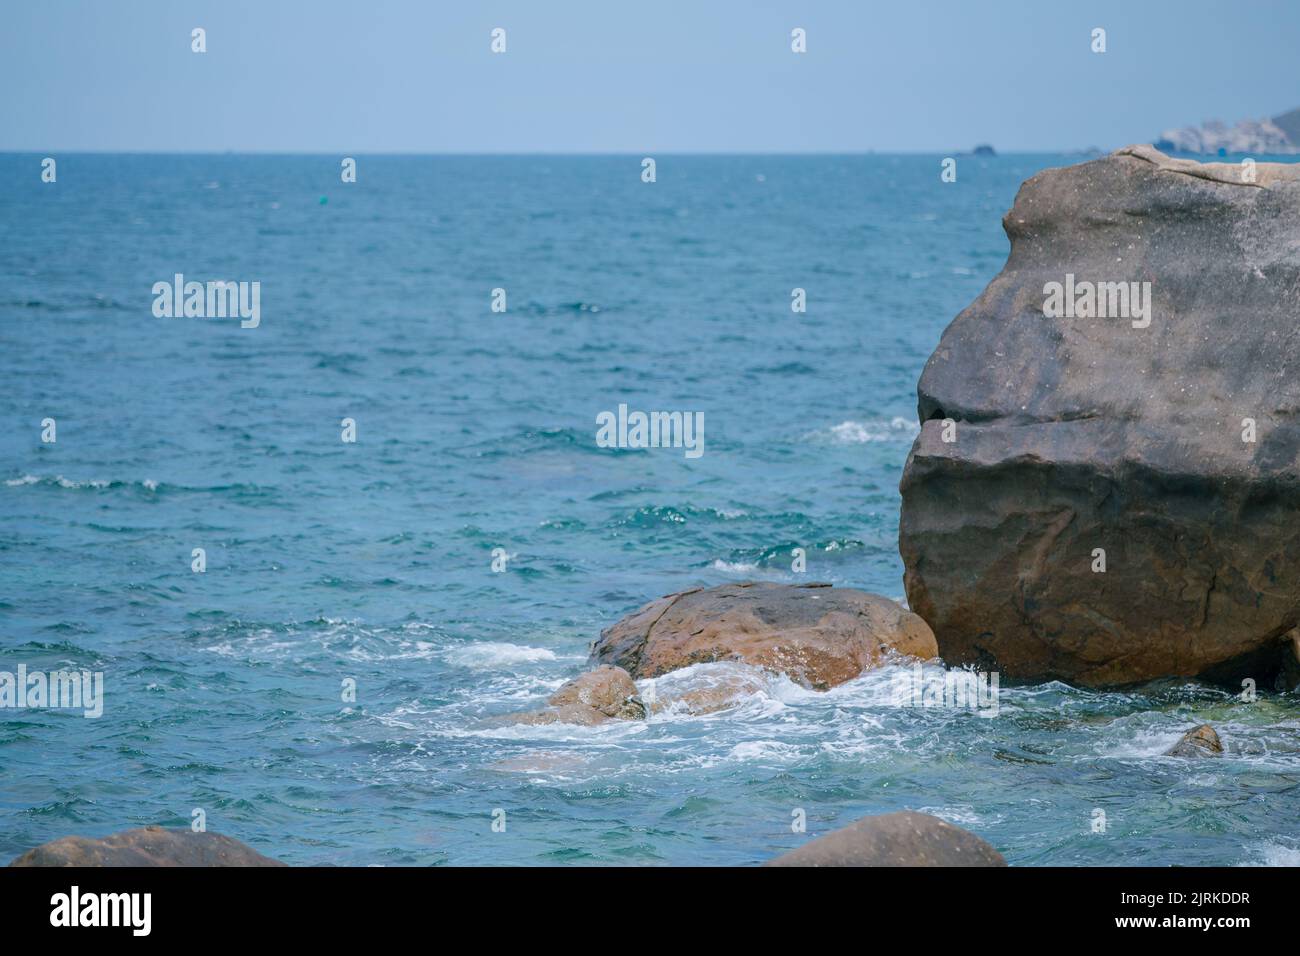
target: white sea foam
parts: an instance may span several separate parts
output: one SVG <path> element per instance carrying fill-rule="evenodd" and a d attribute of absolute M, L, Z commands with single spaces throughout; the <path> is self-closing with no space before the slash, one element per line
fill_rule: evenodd
<path fill-rule="evenodd" d="M 727 759 L 742 762 L 749 762 L 770 765 L 784 765 L 795 762 L 802 756 L 802 749 L 797 745 L 771 740 L 757 740 L 742 742 L 732 747 Z"/>
<path fill-rule="evenodd" d="M 654 678 L 637 681 L 638 690 L 643 699 L 652 703 L 652 721 L 724 719 L 730 723 L 761 720 L 774 715 L 786 706 L 781 696 L 789 679 L 740 662 L 713 662 L 696 664 Z M 701 702 L 714 709 L 700 713 Z"/>
<path fill-rule="evenodd" d="M 753 563 L 741 562 L 728 562 L 721 559 L 716 559 L 710 567 L 714 570 L 721 571 L 725 573 L 741 575 L 749 575 L 753 574 L 759 570 L 758 565 Z"/>
<path fill-rule="evenodd" d="M 1099 756 L 1123 759 L 1142 759 L 1162 757 L 1181 739 L 1182 733 L 1161 728 L 1134 728 L 1121 731 L 1115 725 L 1127 722 L 1122 718 L 1113 723 L 1112 728 L 1119 732 L 1115 737 L 1108 733 L 1098 744 Z"/>
<path fill-rule="evenodd" d="M 5 486 L 16 487 L 34 485 L 46 485 L 55 486 L 66 489 L 104 489 L 115 485 L 128 485 L 136 482 L 117 482 L 100 479 L 68 479 L 61 475 L 47 477 L 25 474 L 18 478 L 5 480 Z M 143 487 L 149 490 L 156 490 L 158 486 L 157 482 L 151 479 L 146 479 L 138 483 Z"/>
<path fill-rule="evenodd" d="M 645 732 L 647 725 L 644 721 L 613 720 L 591 725 L 556 722 L 539 724 L 505 723 L 473 726 L 447 725 L 439 724 L 435 731 L 436 736 L 494 738 L 523 742 L 541 741 L 550 744 L 573 744 L 587 747 L 608 745 L 629 737 L 635 737 Z"/>
<path fill-rule="evenodd" d="M 915 421 L 898 416 L 888 419 L 874 419 L 862 421 L 847 420 L 823 430 L 811 433 L 808 438 L 814 441 L 822 441 L 838 445 L 848 445 L 881 442 L 911 442 L 919 432 L 919 427 Z"/>
<path fill-rule="evenodd" d="M 505 642 L 479 642 L 454 647 L 447 650 L 445 656 L 448 661 L 463 667 L 474 669 L 491 669 L 507 666 L 557 660 L 554 652 L 544 648 L 537 648 Z"/>
<path fill-rule="evenodd" d="M 916 812 L 929 814 L 952 824 L 968 828 L 982 827 L 987 825 L 985 820 L 968 805 L 951 807 L 919 807 Z"/>
<path fill-rule="evenodd" d="M 39 484 L 49 484 L 68 489 L 81 488 L 93 488 L 100 489 L 109 487 L 110 482 L 97 479 L 73 480 L 65 478 L 61 475 L 48 478 L 40 476 L 25 475 L 18 479 L 7 480 L 5 485 L 12 486 Z"/>
<path fill-rule="evenodd" d="M 1242 866 L 1293 867 L 1300 866 L 1300 847 L 1284 845 L 1275 841 L 1267 841 L 1248 848 L 1248 857 L 1237 865 Z"/>

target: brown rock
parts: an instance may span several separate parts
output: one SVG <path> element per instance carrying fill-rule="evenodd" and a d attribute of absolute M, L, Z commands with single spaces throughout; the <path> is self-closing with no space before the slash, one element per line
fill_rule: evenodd
<path fill-rule="evenodd" d="M 654 677 L 692 664 L 728 660 L 741 661 L 784 674 L 803 686 L 823 690 L 852 679 L 880 663 L 889 652 L 928 660 L 938 653 L 933 634 L 923 620 L 889 599 L 857 590 L 821 584 L 740 583 L 681 592 L 657 599 L 605 630 L 593 648 L 593 660 L 623 667 L 635 678 Z"/>
<path fill-rule="evenodd" d="M 274 867 L 287 865 L 274 859 L 264 856 L 235 839 L 214 833 L 150 826 L 121 832 L 99 839 L 74 836 L 64 837 L 33 849 L 13 860 L 9 865 L 13 867 L 198 867 L 215 866 Z"/>
<path fill-rule="evenodd" d="M 531 724 L 568 723 L 587 726 L 606 722 L 611 719 L 643 720 L 647 709 L 637 694 L 637 687 L 626 670 L 611 666 L 600 666 L 565 684 L 548 699 L 548 708 L 539 711 L 508 717 L 509 722 Z"/>
<path fill-rule="evenodd" d="M 830 867 L 860 866 L 891 867 L 911 866 L 916 867 L 947 866 L 955 867 L 1006 866 L 1006 861 L 994 847 L 978 836 L 931 815 L 908 811 L 862 818 L 848 826 L 811 841 L 764 864 L 769 866 Z"/>
<path fill-rule="evenodd" d="M 1213 674 L 1236 687 L 1244 676 L 1265 682 L 1259 651 L 1280 655 L 1279 637 L 1300 621 L 1300 541 L 1293 530 L 1300 505 L 1300 335 L 1300 165 L 1259 163 L 1249 179 L 1240 165 L 1176 161 L 1144 145 L 1079 165 L 1042 171 L 1024 183 L 1003 225 L 1012 246 L 1004 269 L 944 332 L 917 385 L 920 428 L 901 481 L 900 543 L 909 605 L 932 626 L 945 662 L 998 670 L 1008 678 L 1101 686 Z M 1045 306 L 1068 286 L 1086 315 L 1045 316 Z M 1106 571 L 1095 570 L 1096 548 L 1105 551 Z M 1133 309 L 1133 285 L 1145 307 Z"/>
<path fill-rule="evenodd" d="M 1186 757 L 1198 757 L 1222 754 L 1223 749 L 1219 736 L 1212 726 L 1208 724 L 1203 724 L 1187 732 L 1165 755 L 1171 756 Z"/>
<path fill-rule="evenodd" d="M 548 699 L 552 706 L 584 705 L 591 707 L 607 717 L 623 719 L 642 719 L 645 715 L 645 708 L 637 696 L 637 688 L 628 672 L 621 668 L 610 666 L 600 666 L 567 683 Z"/>

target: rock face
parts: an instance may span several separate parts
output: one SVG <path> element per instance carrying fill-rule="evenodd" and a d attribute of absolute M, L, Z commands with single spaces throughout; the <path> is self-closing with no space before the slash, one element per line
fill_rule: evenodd
<path fill-rule="evenodd" d="M 1296 628 L 1283 637 L 1284 648 L 1281 671 L 1276 682 L 1277 689 L 1284 692 L 1293 692 L 1300 691 L 1300 628 Z"/>
<path fill-rule="evenodd" d="M 811 841 L 764 864 L 769 866 L 832 867 L 857 866 L 891 867 L 908 866 L 924 867 L 935 866 L 973 867 L 978 866 L 1007 866 L 1006 861 L 994 847 L 976 835 L 928 814 L 906 811 L 863 818 L 846 827 Z"/>
<path fill-rule="evenodd" d="M 909 603 L 933 628 L 947 664 L 979 663 L 1014 679 L 1060 679 L 1091 687 L 1216 672 L 1225 680 L 1249 676 L 1266 686 L 1259 668 L 1282 654 L 1282 636 L 1300 621 L 1300 337 L 1300 166 L 1260 163 L 1249 174 L 1239 165 L 1173 161 L 1150 147 L 1129 147 L 1093 162 L 1039 173 L 1024 184 L 1003 223 L 1012 248 L 1004 270 L 945 331 L 918 385 L 920 430 L 901 481 L 900 548 Z M 1075 290 L 1073 317 L 1046 317 L 1058 289 Z M 1112 283 L 1094 301 L 1090 318 L 1085 284 Z M 1143 286 L 1130 286 L 1127 310 L 1118 283 L 1150 283 L 1142 316 Z"/>
<path fill-rule="evenodd" d="M 743 583 L 681 592 L 653 601 L 604 631 L 593 648 L 593 660 L 623 667 L 635 678 L 654 677 L 692 664 L 721 661 L 740 661 L 788 675 L 803 686 L 823 690 L 851 679 L 879 663 L 888 652 L 926 659 L 936 656 L 935 638 L 923 620 L 886 598 L 853 589 L 835 588 L 825 584 L 787 585 L 768 583 Z"/>
<path fill-rule="evenodd" d="M 1198 757 L 1222 754 L 1223 749 L 1219 736 L 1212 726 L 1208 724 L 1203 724 L 1187 732 L 1174 747 L 1167 752 L 1166 756 L 1189 757 Z"/>
<path fill-rule="evenodd" d="M 121 832 L 99 839 L 70 836 L 40 846 L 18 857 L 9 864 L 13 867 L 202 867 L 211 866 L 276 867 L 286 864 L 260 854 L 235 839 L 214 833 L 196 833 L 189 830 L 170 830 L 155 825 Z"/>
<path fill-rule="evenodd" d="M 588 726 L 605 722 L 612 719 L 643 720 L 647 709 L 637 694 L 637 688 L 626 670 L 612 666 L 601 666 L 578 677 L 564 685 L 548 699 L 549 708 L 509 718 L 510 722 L 530 724 L 568 723 Z"/>

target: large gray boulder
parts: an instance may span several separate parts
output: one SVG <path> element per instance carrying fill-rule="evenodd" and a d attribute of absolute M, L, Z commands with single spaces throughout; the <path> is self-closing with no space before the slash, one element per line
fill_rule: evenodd
<path fill-rule="evenodd" d="M 69 836 L 36 847 L 11 862 L 10 867 L 202 867 L 219 866 L 264 867 L 285 866 L 281 862 L 262 855 L 239 841 L 216 833 L 166 829 L 157 825 L 120 832 L 100 839 Z"/>
<path fill-rule="evenodd" d="M 919 382 L 921 428 L 902 478 L 900 541 L 909 603 L 934 629 L 942 658 L 949 664 L 976 662 L 1016 679 L 1060 679 L 1084 685 L 1126 684 L 1164 676 L 1269 677 L 1263 671 L 1280 666 L 1283 638 L 1300 616 L 1300 167 L 1262 163 L 1253 167 L 1172 160 L 1150 147 L 1130 147 L 1089 163 L 1041 172 L 1024 184 L 1003 224 L 1012 246 L 1005 268 L 944 333 Z M 1101 318 L 1044 316 L 1056 282 L 1083 295 L 1086 283 L 1150 283 L 1149 314 Z M 1124 312 L 1118 285 L 1104 293 L 1107 313 Z"/>
<path fill-rule="evenodd" d="M 983 866 L 1007 866 L 1006 861 L 992 845 L 976 835 L 931 815 L 912 811 L 903 811 L 881 815 L 866 817 L 768 861 L 764 866 L 795 867 L 834 867 L 857 866 L 890 867 L 910 866 L 921 867 L 944 866 L 970 867 Z"/>
<path fill-rule="evenodd" d="M 783 674 L 805 687 L 823 690 L 854 678 L 895 654 L 929 660 L 937 654 L 934 636 L 923 620 L 889 599 L 858 590 L 815 583 L 800 585 L 749 582 L 681 592 L 657 599 L 603 631 L 593 648 L 593 661 L 625 668 L 634 678 L 650 678 L 698 663 L 738 661 Z"/>

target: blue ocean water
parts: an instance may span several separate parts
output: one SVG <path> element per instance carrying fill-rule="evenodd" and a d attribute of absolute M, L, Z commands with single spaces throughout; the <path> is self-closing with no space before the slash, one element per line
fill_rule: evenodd
<path fill-rule="evenodd" d="M 915 429 L 915 380 L 944 327 L 1000 269 L 1008 249 L 999 223 L 1022 180 L 1068 156 L 961 157 L 957 183 L 941 183 L 938 157 L 658 157 L 657 183 L 642 183 L 640 157 L 360 157 L 357 184 L 340 183 L 338 157 L 62 155 L 55 184 L 40 182 L 39 155 L 3 155 L 0 170 L 0 670 L 103 670 L 104 716 L 49 710 L 0 710 L 0 862 L 46 840 L 150 824 L 186 827 L 200 808 L 209 826 L 293 864 L 752 864 L 868 813 L 925 809 L 981 833 L 1015 864 L 1220 864 L 1300 862 L 1294 813 L 1300 769 L 1300 713 L 1292 697 L 1241 703 L 1222 690 L 1181 682 L 1116 694 L 1051 685 L 1004 688 L 999 716 L 889 706 L 890 668 L 819 695 L 775 677 L 737 707 L 704 718 L 675 714 L 597 728 L 500 726 L 489 718 L 532 707 L 581 670 L 598 631 L 650 599 L 685 587 L 743 580 L 823 580 L 902 598 L 897 482 Z M 705 454 L 597 448 L 595 416 L 618 407 L 704 412 Z M 174 276 L 261 282 L 261 326 L 245 330 L 233 319 L 155 318 L 151 287 Z M 1206 719 L 1218 725 L 1231 752 L 1200 764 L 1159 756 L 1183 731 Z M 808 549 L 808 575 L 790 572 L 792 548 Z M 790 311 L 794 287 L 807 290 L 807 313 Z M 506 289 L 507 312 L 490 311 L 492 289 Z M 57 420 L 57 442 L 41 442 L 42 419 Z M 356 420 L 357 442 L 341 442 L 341 419 Z M 192 549 L 206 549 L 207 572 L 191 571 Z M 505 573 L 491 571 L 494 548 L 510 555 Z M 791 832 L 794 810 L 806 812 L 808 834 Z M 1091 832 L 1095 809 L 1106 812 L 1107 832 Z"/>

